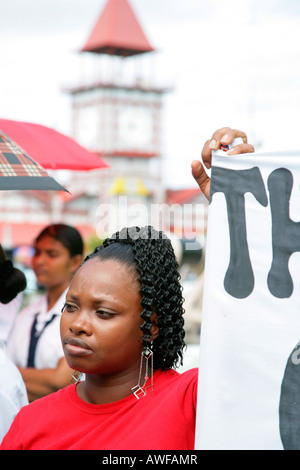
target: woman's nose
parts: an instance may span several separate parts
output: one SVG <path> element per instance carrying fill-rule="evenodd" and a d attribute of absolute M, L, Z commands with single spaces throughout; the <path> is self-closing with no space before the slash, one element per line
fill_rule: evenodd
<path fill-rule="evenodd" d="M 92 327 L 90 319 L 90 315 L 86 312 L 80 310 L 73 315 L 72 321 L 69 326 L 69 328 L 72 333 L 77 335 L 82 334 L 91 335 L 92 331 Z"/>

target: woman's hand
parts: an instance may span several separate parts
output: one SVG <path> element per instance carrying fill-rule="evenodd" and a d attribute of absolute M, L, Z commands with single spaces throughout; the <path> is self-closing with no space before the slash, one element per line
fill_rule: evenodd
<path fill-rule="evenodd" d="M 228 127 L 225 127 L 214 132 L 211 139 L 207 140 L 202 150 L 202 164 L 199 160 L 194 160 L 191 165 L 192 167 L 192 174 L 204 195 L 209 199 L 210 185 L 210 179 L 205 170 L 204 165 L 207 169 L 211 169 L 211 162 L 212 150 L 218 150 L 221 144 L 229 145 L 235 138 L 240 137 L 243 139 L 243 144 L 240 144 L 233 147 L 226 153 L 229 155 L 234 155 L 242 153 L 249 153 L 254 152 L 254 147 L 250 144 L 247 143 L 247 135 L 242 131 L 232 129 Z"/>

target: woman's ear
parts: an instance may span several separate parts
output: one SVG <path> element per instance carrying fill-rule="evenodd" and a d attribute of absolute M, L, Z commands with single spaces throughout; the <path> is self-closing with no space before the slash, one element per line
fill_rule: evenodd
<path fill-rule="evenodd" d="M 151 336 L 151 341 L 153 341 L 157 337 L 159 332 L 159 328 L 157 324 L 158 322 L 158 317 L 156 313 L 154 313 L 156 312 L 152 313 L 151 318 L 150 316 L 151 322 L 152 324 L 150 328 Z"/>

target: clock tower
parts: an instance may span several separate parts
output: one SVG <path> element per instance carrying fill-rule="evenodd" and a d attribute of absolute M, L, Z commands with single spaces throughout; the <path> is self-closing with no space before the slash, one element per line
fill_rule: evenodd
<path fill-rule="evenodd" d="M 91 83 L 83 84 L 68 90 L 72 97 L 72 119 L 73 137 L 82 145 L 103 157 L 110 166 L 108 170 L 97 172 L 97 184 L 99 203 L 114 203 L 121 196 L 127 196 L 128 205 L 135 201 L 149 206 L 151 202 L 162 203 L 164 198 L 161 169 L 162 149 L 162 116 L 163 96 L 167 89 L 154 86 L 149 79 L 141 76 L 145 61 L 154 51 L 145 34 L 128 0 L 108 0 L 81 52 L 101 65 L 101 71 Z M 89 179 L 91 175 L 81 175 L 81 182 Z M 95 186 L 89 181 L 88 190 Z"/>

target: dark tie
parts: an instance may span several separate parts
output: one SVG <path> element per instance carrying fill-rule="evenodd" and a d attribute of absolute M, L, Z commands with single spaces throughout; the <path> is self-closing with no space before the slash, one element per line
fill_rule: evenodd
<path fill-rule="evenodd" d="M 28 359 L 27 363 L 27 367 L 35 367 L 34 363 L 35 357 L 35 353 L 38 341 L 47 326 L 52 322 L 56 315 L 57 314 L 53 314 L 51 318 L 47 321 L 40 332 L 36 332 L 36 328 L 38 313 L 37 313 L 34 318 L 34 319 L 31 330 L 30 341 Z"/>

